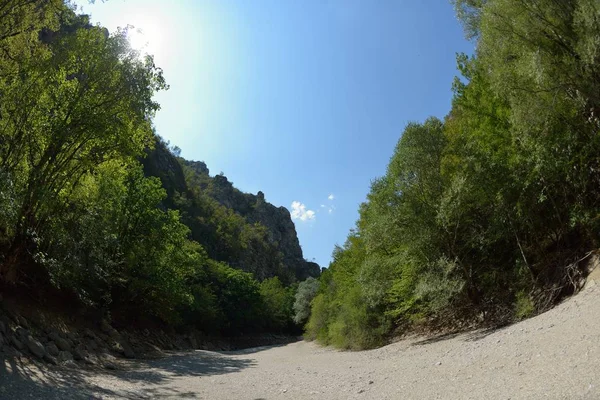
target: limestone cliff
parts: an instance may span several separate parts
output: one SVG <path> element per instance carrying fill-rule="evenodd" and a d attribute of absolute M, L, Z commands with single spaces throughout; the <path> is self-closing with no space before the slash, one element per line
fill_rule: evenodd
<path fill-rule="evenodd" d="M 204 162 L 187 160 L 175 157 L 164 143 L 159 141 L 155 149 L 149 152 L 143 162 L 146 175 L 159 177 L 168 194 L 165 204 L 170 208 L 179 208 L 183 215 L 183 221 L 189 225 L 196 240 L 203 244 L 214 258 L 227 262 L 234 267 L 253 272 L 258 279 L 263 279 L 273 276 L 278 276 L 285 281 L 301 281 L 311 276 L 318 276 L 320 272 L 319 265 L 304 259 L 295 228 L 288 210 L 284 207 L 277 207 L 266 201 L 263 193 L 259 191 L 256 195 L 241 192 L 222 174 L 211 177 L 209 169 Z M 211 219 L 211 213 L 224 213 L 204 201 L 207 197 L 244 219 L 247 224 L 253 227 L 257 224 L 265 228 L 267 244 L 250 246 L 245 245 L 238 250 L 235 245 L 235 239 L 230 239 L 226 246 L 219 241 L 223 228 Z"/>

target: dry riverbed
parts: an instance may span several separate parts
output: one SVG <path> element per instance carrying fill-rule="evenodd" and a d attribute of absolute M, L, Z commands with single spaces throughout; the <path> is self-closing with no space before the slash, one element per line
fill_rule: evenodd
<path fill-rule="evenodd" d="M 91 398 L 128 399 L 170 398 L 177 399 L 490 399 L 600 399 L 600 287 L 593 286 L 547 313 L 523 322 L 492 332 L 481 331 L 441 338 L 405 340 L 379 349 L 361 352 L 341 352 L 304 342 L 232 352 L 198 351 L 172 354 L 162 359 L 122 362 L 116 371 L 72 369 L 10 360 L 0 361 L 0 399 L 87 399 Z"/>

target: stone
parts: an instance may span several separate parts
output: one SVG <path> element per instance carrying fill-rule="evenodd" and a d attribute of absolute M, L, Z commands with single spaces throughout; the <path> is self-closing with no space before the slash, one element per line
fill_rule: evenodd
<path fill-rule="evenodd" d="M 69 361 L 73 361 L 73 355 L 68 351 L 60 351 L 58 357 L 57 356 L 57 361 L 60 363 L 64 363 Z"/>
<path fill-rule="evenodd" d="M 83 360 L 88 356 L 88 354 L 83 345 L 78 345 L 73 351 L 73 358 L 78 361 Z"/>
<path fill-rule="evenodd" d="M 85 363 L 93 366 L 97 365 L 98 360 L 97 359 L 95 356 L 90 355 L 90 356 L 84 358 L 83 361 Z"/>
<path fill-rule="evenodd" d="M 5 322 L 4 321 L 0 321 L 0 333 L 4 335 L 7 333 L 7 326 Z"/>
<path fill-rule="evenodd" d="M 101 322 L 101 326 L 100 327 L 102 332 L 106 334 L 109 334 L 114 328 L 109 324 L 107 320 L 103 319 Z"/>
<path fill-rule="evenodd" d="M 54 365 L 58 365 L 58 363 L 57 359 L 53 356 L 47 353 L 46 352 L 43 359 L 48 363 Z"/>
<path fill-rule="evenodd" d="M 91 330 L 87 328 L 84 331 L 84 336 L 92 339 L 96 339 L 96 334 Z"/>
<path fill-rule="evenodd" d="M 14 335 L 11 337 L 11 341 L 14 347 L 19 350 L 23 350 L 25 347 L 23 343 L 15 336 Z"/>
<path fill-rule="evenodd" d="M 133 359 L 136 357 L 135 353 L 132 348 L 129 344 L 125 344 L 123 347 L 123 354 L 126 358 Z"/>
<path fill-rule="evenodd" d="M 130 345 L 126 342 L 122 340 L 123 341 L 117 342 L 115 342 L 112 347 L 113 351 L 121 354 L 127 358 L 135 358 L 135 354 L 132 349 Z"/>
<path fill-rule="evenodd" d="M 21 316 L 17 316 L 18 321 L 19 325 L 23 326 L 24 328 L 29 329 L 29 323 L 26 318 L 25 318 Z"/>
<path fill-rule="evenodd" d="M 197 341 L 194 335 L 190 335 L 189 340 L 192 347 L 192 349 L 197 349 L 198 347 Z"/>
<path fill-rule="evenodd" d="M 44 346 L 38 341 L 33 338 L 34 337 L 29 336 L 26 341 L 27 347 L 32 354 L 39 358 L 43 358 L 46 352 Z"/>
<path fill-rule="evenodd" d="M 97 344 L 96 340 L 91 340 L 91 339 L 87 341 L 86 346 L 86 347 L 92 351 L 94 351 L 98 349 L 98 342 Z"/>
<path fill-rule="evenodd" d="M 116 364 L 112 362 L 105 362 L 103 365 L 105 369 L 112 370 L 116 370 L 117 368 Z"/>
<path fill-rule="evenodd" d="M 53 341 L 58 348 L 59 349 L 63 351 L 71 351 L 72 347 L 68 340 L 64 339 L 57 331 L 52 331 L 48 336 L 51 341 Z"/>
<path fill-rule="evenodd" d="M 26 329 L 22 327 L 17 327 L 15 331 L 15 335 L 17 336 L 22 340 L 27 338 L 30 334 L 30 332 Z"/>
<path fill-rule="evenodd" d="M 5 344 L 2 348 L 2 353 L 3 353 L 9 357 L 20 357 L 21 353 L 13 347 L 7 344 Z"/>
<path fill-rule="evenodd" d="M 59 350 L 55 343 L 53 342 L 49 342 L 46 346 L 46 352 L 50 355 L 54 357 L 58 356 L 59 352 Z"/>

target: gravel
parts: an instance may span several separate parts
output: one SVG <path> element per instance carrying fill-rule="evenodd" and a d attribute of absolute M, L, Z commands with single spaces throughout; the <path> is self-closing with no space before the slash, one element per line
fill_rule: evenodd
<path fill-rule="evenodd" d="M 487 399 L 600 399 L 600 286 L 592 286 L 545 314 L 499 330 L 474 332 L 431 339 L 416 338 L 401 341 L 379 349 L 361 352 L 341 352 L 306 342 L 229 352 L 198 351 L 172 354 L 162 359 L 139 361 L 119 361 L 114 370 L 55 367 L 13 360 L 0 362 L 0 398 L 87 399 L 91 398 L 124 399 L 174 398 L 207 399 Z"/>

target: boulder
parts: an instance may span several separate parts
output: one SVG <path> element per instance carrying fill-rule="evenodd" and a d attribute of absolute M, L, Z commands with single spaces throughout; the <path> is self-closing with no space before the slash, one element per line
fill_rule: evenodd
<path fill-rule="evenodd" d="M 114 328 L 109 324 L 107 320 L 103 319 L 101 322 L 101 326 L 100 327 L 102 332 L 106 334 L 109 334 Z"/>
<path fill-rule="evenodd" d="M 60 351 L 58 357 L 57 356 L 57 361 L 60 363 L 64 363 L 69 361 L 73 361 L 73 355 L 68 351 Z"/>
<path fill-rule="evenodd" d="M 54 357 L 58 356 L 59 352 L 59 350 L 55 343 L 53 342 L 49 342 L 46 346 L 46 352 L 50 355 Z"/>
<path fill-rule="evenodd" d="M 55 343 L 55 344 L 58 348 L 59 349 L 63 351 L 68 351 L 70 352 L 72 350 L 72 346 L 69 342 L 69 341 L 63 338 L 57 331 L 52 331 L 48 336 L 49 339 Z"/>
<path fill-rule="evenodd" d="M 91 330 L 87 328 L 84 331 L 84 336 L 91 339 L 97 339 L 97 335 Z"/>
<path fill-rule="evenodd" d="M 93 366 L 97 365 L 98 361 L 97 357 L 96 357 L 93 355 L 89 355 L 89 356 L 84 358 L 83 361 L 85 363 Z"/>
<path fill-rule="evenodd" d="M 15 331 L 15 335 L 20 339 L 23 340 L 27 338 L 30 334 L 30 332 L 26 329 L 22 327 L 17 327 Z"/>
<path fill-rule="evenodd" d="M 97 342 L 95 341 L 97 340 L 90 339 L 86 341 L 86 346 L 89 350 L 94 351 L 98 349 L 99 347 Z"/>
<path fill-rule="evenodd" d="M 30 326 L 28 321 L 24 317 L 20 316 L 15 317 L 17 318 L 19 325 L 23 326 L 24 328 L 29 329 Z"/>
<path fill-rule="evenodd" d="M 25 347 L 23 343 L 15 336 L 13 335 L 11 338 L 11 342 L 15 348 L 19 350 L 23 350 Z"/>
<path fill-rule="evenodd" d="M 124 343 L 123 346 L 123 355 L 127 358 L 132 359 L 136 357 L 135 353 L 130 345 L 126 343 Z"/>
<path fill-rule="evenodd" d="M 58 365 L 58 363 L 57 359 L 53 356 L 47 353 L 46 352 L 43 359 L 48 363 L 54 365 Z"/>
<path fill-rule="evenodd" d="M 116 342 L 113 344 L 112 349 L 113 351 L 121 354 L 127 358 L 135 358 L 135 353 L 134 353 L 132 348 L 126 341 L 122 340 L 123 341 Z"/>
<path fill-rule="evenodd" d="M 83 360 L 86 358 L 87 358 L 88 354 L 83 345 L 78 345 L 73 351 L 73 355 L 74 359 L 78 361 Z"/>
<path fill-rule="evenodd" d="M 192 334 L 190 334 L 189 339 L 192 349 L 196 349 L 198 348 L 198 344 L 196 339 L 194 335 Z"/>
<path fill-rule="evenodd" d="M 27 347 L 32 354 L 39 358 L 43 358 L 46 352 L 44 346 L 38 341 L 33 338 L 34 337 L 29 336 L 26 340 Z"/>

